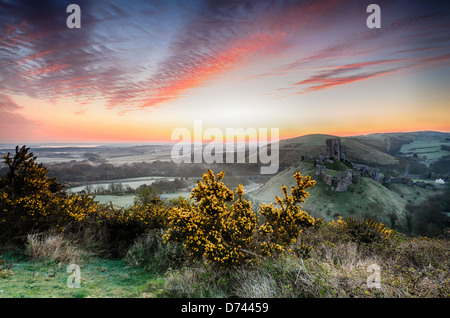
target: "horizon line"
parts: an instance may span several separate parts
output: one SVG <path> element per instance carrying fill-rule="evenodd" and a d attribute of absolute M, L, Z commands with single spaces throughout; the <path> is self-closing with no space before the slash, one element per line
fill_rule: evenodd
<path fill-rule="evenodd" d="M 139 141 L 122 141 L 116 140 L 118 141 L 27 141 L 29 142 L 21 141 L 0 141 L 0 146 L 9 145 L 7 146 L 14 145 L 18 146 L 23 145 L 27 146 L 38 145 L 49 145 L 49 147 L 56 147 L 53 145 L 60 144 L 65 146 L 78 147 L 76 146 L 83 147 L 89 146 L 92 147 L 100 147 L 104 145 L 109 145 L 132 144 L 136 145 L 175 144 L 180 143 L 180 141 L 169 140 Z M 315 135 L 324 135 L 343 138 L 352 137 L 364 136 L 368 136 L 378 134 L 397 134 L 433 132 L 436 133 L 450 133 L 450 131 L 430 130 L 414 130 L 412 131 L 404 131 L 382 132 L 375 132 L 363 134 L 340 135 L 336 134 L 318 133 L 310 133 L 302 135 L 289 136 L 285 138 L 280 138 L 278 141 L 286 140 L 308 136 Z M 248 141 L 241 141 L 241 143 L 245 143 Z M 208 142 L 214 142 L 213 140 Z"/>

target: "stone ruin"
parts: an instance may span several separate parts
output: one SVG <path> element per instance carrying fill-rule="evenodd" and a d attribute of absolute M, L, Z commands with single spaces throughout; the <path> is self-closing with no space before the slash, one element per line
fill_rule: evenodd
<path fill-rule="evenodd" d="M 344 161 L 351 164 L 347 159 L 346 151 L 346 147 L 341 144 L 340 138 L 335 138 L 331 139 L 326 139 L 326 148 L 320 151 L 319 158 L 314 158 L 316 159 L 315 174 L 318 178 L 320 176 L 325 183 L 330 186 L 333 191 L 341 192 L 346 191 L 349 186 L 353 183 L 357 183 L 360 179 L 359 176 L 355 175 L 353 170 L 349 169 L 344 172 L 337 174 L 339 175 L 331 176 L 325 172 L 326 167 L 325 163 L 332 163 L 336 160 Z"/>
<path fill-rule="evenodd" d="M 408 186 L 417 186 L 431 189 L 436 187 L 433 185 L 419 181 L 415 182 L 410 178 L 404 176 L 400 178 L 395 178 L 388 176 L 381 177 L 378 169 L 359 164 L 354 164 L 347 159 L 346 148 L 345 146 L 341 144 L 340 138 L 326 139 L 326 148 L 320 151 L 320 154 L 318 158 L 307 156 L 311 159 L 315 159 L 315 177 L 321 177 L 324 182 L 331 187 L 332 191 L 342 192 L 347 190 L 350 185 L 360 182 L 360 177 L 366 177 L 370 178 L 376 182 L 381 184 L 396 183 L 402 183 Z M 334 163 L 335 160 L 339 160 L 344 162 L 352 168 L 333 176 L 326 173 L 326 163 Z"/>
<path fill-rule="evenodd" d="M 346 151 L 346 147 L 342 145 L 341 146 L 341 142 L 340 138 L 334 138 L 332 139 L 327 139 L 326 142 L 326 156 L 333 159 L 342 160 L 347 160 Z"/>
<path fill-rule="evenodd" d="M 325 183 L 331 187 L 332 191 L 341 192 L 346 191 L 349 186 L 354 183 L 358 183 L 360 179 L 359 180 L 359 176 L 354 174 L 352 169 L 349 169 L 335 176 L 328 175 L 325 171 L 326 167 L 325 165 L 317 164 L 316 166 L 315 175 L 319 177 L 320 176 Z"/>
<path fill-rule="evenodd" d="M 335 138 L 331 139 L 326 139 L 326 145 L 325 149 L 320 150 L 319 157 L 314 159 L 318 160 L 318 162 L 322 164 L 326 162 L 332 163 L 336 160 L 343 161 L 351 165 L 351 162 L 347 159 L 346 148 L 341 142 L 340 138 Z M 310 159 L 312 158 L 308 156 Z"/>

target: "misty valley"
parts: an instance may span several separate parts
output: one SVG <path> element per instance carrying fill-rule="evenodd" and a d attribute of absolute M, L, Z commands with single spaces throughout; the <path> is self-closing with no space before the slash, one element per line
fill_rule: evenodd
<path fill-rule="evenodd" d="M 219 172 L 225 171 L 224 184 L 233 189 L 243 183 L 246 197 L 255 202 L 253 207 L 256 211 L 258 204 L 267 202 L 275 195 L 281 195 L 280 185 L 293 183 L 284 176 L 298 168 L 302 173 L 311 175 L 318 183 L 305 206 L 312 215 L 329 221 L 339 216 L 373 217 L 390 225 L 406 231 L 409 210 L 415 205 L 428 204 L 430 198 L 448 188 L 450 165 L 450 134 L 433 132 L 419 132 L 415 133 L 379 134 L 339 138 L 346 157 L 333 158 L 331 154 L 319 164 L 320 157 L 326 155 L 326 141 L 336 137 L 325 135 L 309 135 L 279 141 L 279 172 L 271 175 L 260 174 L 260 162 L 250 164 L 248 148 L 246 163 L 174 163 L 171 159 L 172 143 L 140 145 L 136 144 L 74 145 L 32 145 L 31 149 L 39 161 L 49 167 L 49 176 L 64 184 L 69 193 L 90 193 L 102 204 L 112 204 L 119 207 L 132 206 L 138 190 L 147 187 L 155 189 L 165 199 L 169 200 L 181 197 L 188 199 L 191 191 L 207 169 Z M 428 226 L 434 234 L 442 232 L 432 227 L 443 228 L 450 208 L 446 206 L 442 208 L 443 219 L 439 217 L 439 225 Z M 354 179 L 343 186 L 337 178 L 346 171 Z M 0 152 L 3 156 L 12 149 L 3 146 Z M 0 171 L 3 175 L 7 169 L 2 167 Z"/>

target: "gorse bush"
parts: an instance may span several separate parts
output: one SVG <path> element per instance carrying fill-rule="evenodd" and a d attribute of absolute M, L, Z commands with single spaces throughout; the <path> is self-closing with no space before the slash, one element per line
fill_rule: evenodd
<path fill-rule="evenodd" d="M 52 178 L 47 177 L 48 170 L 44 165 L 35 163 L 37 158 L 24 146 L 20 148 L 16 147 L 16 154 L 12 158 L 10 153 L 3 157 L 8 168 L 8 172 L 0 180 L 0 231 L 6 240 L 24 236 L 32 231 L 43 231 L 53 228 L 59 228 L 62 232 L 66 225 L 74 221 L 81 221 L 88 215 L 96 211 L 97 206 L 92 197 L 85 195 L 68 195 L 62 190 L 62 186 Z"/>
<path fill-rule="evenodd" d="M 384 223 L 378 222 L 373 219 L 369 218 L 361 220 L 353 217 L 347 217 L 343 220 L 340 215 L 337 221 L 332 220 L 329 224 L 333 227 L 349 235 L 351 239 L 357 242 L 362 243 L 368 244 L 373 243 L 385 243 L 390 241 L 394 237 L 395 233 L 392 229 L 388 229 Z"/>
<path fill-rule="evenodd" d="M 306 228 L 314 225 L 315 219 L 306 213 L 299 204 L 303 203 L 309 194 L 306 190 L 315 185 L 315 181 L 311 180 L 309 175 L 304 178 L 298 171 L 293 176 L 297 183 L 296 187 L 292 186 L 290 196 L 287 192 L 287 188 L 283 185 L 281 188 L 285 198 L 276 197 L 276 201 L 280 208 L 274 208 L 273 203 L 269 205 L 264 204 L 260 206 L 259 212 L 264 216 L 265 220 L 264 224 L 258 229 L 259 234 L 264 238 L 264 242 L 260 246 L 260 252 L 264 255 L 270 255 L 274 252 L 284 252 L 286 248 L 294 244 L 302 232 L 302 228 Z"/>
<path fill-rule="evenodd" d="M 234 193 L 221 181 L 224 176 L 223 171 L 216 177 L 210 169 L 203 177 L 204 182 L 198 181 L 197 187 L 192 190 L 191 197 L 194 201 L 193 205 L 187 201 L 181 202 L 180 207 L 173 207 L 169 212 L 169 228 L 165 238 L 166 242 L 171 241 L 182 242 L 190 255 L 197 259 L 205 259 L 211 263 L 223 267 L 228 267 L 252 260 L 252 253 L 247 250 L 252 243 L 254 231 L 257 225 L 257 218 L 251 208 L 251 203 L 243 198 L 244 191 L 241 184 L 236 191 L 238 198 L 230 207 L 228 203 L 234 200 Z"/>
<path fill-rule="evenodd" d="M 167 225 L 167 208 L 160 199 L 154 203 L 149 203 L 145 205 L 135 205 L 125 208 L 117 208 L 112 205 L 107 206 L 103 206 L 94 214 L 86 221 L 103 233 L 105 237 L 105 243 L 108 251 L 114 257 L 122 257 L 129 247 L 134 243 L 135 239 L 150 229 L 164 229 Z"/>
<path fill-rule="evenodd" d="M 226 187 L 222 180 L 225 172 L 218 173 L 217 177 L 209 170 L 203 177 L 203 181 L 198 181 L 197 187 L 192 190 L 191 199 L 195 199 L 193 204 L 185 201 L 178 206 L 169 210 L 169 228 L 165 238 L 165 242 L 172 241 L 182 242 L 190 255 L 199 260 L 205 259 L 210 263 L 219 267 L 230 267 L 254 262 L 256 258 L 292 250 L 290 247 L 295 244 L 303 228 L 314 225 L 314 219 L 301 209 L 298 205 L 303 202 L 310 195 L 305 191 L 316 183 L 308 176 L 303 178 L 298 171 L 294 176 L 298 186 L 291 188 L 291 194 L 287 195 L 287 189 L 283 186 L 284 199 L 276 198 L 279 208 L 274 208 L 273 204 L 260 206 L 262 225 L 258 227 L 260 220 L 252 210 L 251 203 L 243 198 L 244 193 L 243 186 L 239 185 L 235 193 Z M 237 199 L 232 204 L 236 193 Z"/>

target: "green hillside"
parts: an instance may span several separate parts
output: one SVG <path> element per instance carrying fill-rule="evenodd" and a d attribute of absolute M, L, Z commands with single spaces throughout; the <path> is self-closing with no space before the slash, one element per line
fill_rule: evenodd
<path fill-rule="evenodd" d="M 393 153 L 398 152 L 403 145 L 414 141 L 420 133 L 373 133 L 375 134 L 364 135 L 349 137 L 348 138 L 359 142 L 383 152 Z"/>
<path fill-rule="evenodd" d="M 310 190 L 310 196 L 303 205 L 304 210 L 313 216 L 319 218 L 323 218 L 327 221 L 338 218 L 339 215 L 348 216 L 373 217 L 391 226 L 394 219 L 397 225 L 404 223 L 404 213 L 405 207 L 408 202 L 415 203 L 419 202 L 435 192 L 431 190 L 419 188 L 410 188 L 402 184 L 390 184 L 388 188 L 378 183 L 369 178 L 361 177 L 361 182 L 351 185 L 346 192 L 336 192 L 331 190 L 329 186 L 324 183 L 321 178 L 314 176 L 314 162 L 303 161 L 294 166 L 279 173 L 267 181 L 260 187 L 246 194 L 253 203 L 254 208 L 260 205 L 258 204 L 273 202 L 276 195 L 282 196 L 281 185 L 289 187 L 295 183 L 292 175 L 298 170 L 304 176 L 309 174 L 313 179 L 317 181 L 316 186 Z M 334 170 L 328 169 L 327 173 L 334 174 L 339 172 Z"/>

